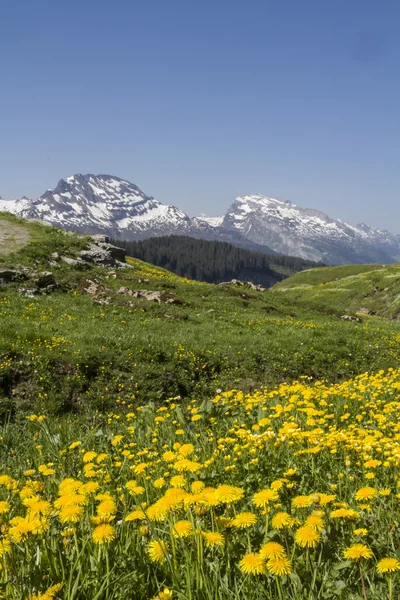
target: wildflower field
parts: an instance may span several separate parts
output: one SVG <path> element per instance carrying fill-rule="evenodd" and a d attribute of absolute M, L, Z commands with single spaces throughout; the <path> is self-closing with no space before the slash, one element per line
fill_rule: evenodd
<path fill-rule="evenodd" d="M 368 305 L 371 289 L 359 286 L 359 297 L 352 296 L 352 312 L 342 303 L 315 300 L 293 287 L 289 298 L 281 287 L 267 292 L 189 281 L 135 259 L 130 268 L 115 270 L 91 266 L 83 271 L 62 263 L 53 271 L 59 287 L 52 293 L 28 297 L 20 289 L 28 283 L 16 280 L 0 288 L 0 597 L 10 600 L 285 600 L 398 600 L 400 596 L 400 476 L 400 322 L 372 315 L 355 316 L 356 309 Z M 30 222 L 31 242 L 14 253 L 0 256 L 2 268 L 25 268 L 31 279 L 49 268 L 49 257 L 55 252 L 73 258 L 85 244 L 85 238 Z M 398 280 L 384 272 L 382 281 L 374 279 L 376 314 L 394 314 Z M 132 297 L 135 290 L 171 291 L 179 299 L 175 305 L 152 303 Z M 303 275 L 319 285 L 330 274 L 323 269 Z M 119 293 L 121 286 L 133 294 Z M 342 320 L 344 310 L 352 319 Z"/>
<path fill-rule="evenodd" d="M 2 433 L 0 491 L 2 569 L 0 578 L 3 597 L 11 600 L 60 598 L 70 600 L 169 598 L 205 600 L 229 599 L 398 598 L 400 587 L 399 519 L 400 489 L 400 370 L 363 375 L 335 386 L 303 380 L 247 395 L 235 390 L 220 393 L 209 401 L 181 403 L 177 397 L 157 406 L 151 403 L 135 407 L 122 402 L 108 414 L 95 413 L 89 422 L 70 416 L 59 422 L 34 413 L 18 424 L 4 426 Z"/>

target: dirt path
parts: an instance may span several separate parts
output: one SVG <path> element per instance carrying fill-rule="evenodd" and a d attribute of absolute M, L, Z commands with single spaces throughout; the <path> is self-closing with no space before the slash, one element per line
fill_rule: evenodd
<path fill-rule="evenodd" d="M 15 251 L 28 243 L 30 239 L 30 235 L 26 227 L 11 222 L 4 219 L 0 219 L 0 254 L 7 254 Z"/>

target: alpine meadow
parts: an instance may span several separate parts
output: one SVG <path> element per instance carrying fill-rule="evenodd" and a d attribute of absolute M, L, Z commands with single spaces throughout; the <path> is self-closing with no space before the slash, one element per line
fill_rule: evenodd
<path fill-rule="evenodd" d="M 1 355 L 0 591 L 6 600 L 234 600 L 398 599 L 400 588 L 399 520 L 400 484 L 400 322 L 395 319 L 400 265 L 378 266 L 317 267 L 295 274 L 269 289 L 240 282 L 217 285 L 186 279 L 137 259 L 113 260 L 106 252 L 120 252 L 99 236 L 94 239 L 2 213 L 1 222 L 9 233 L 1 251 L 0 351 Z M 99 255 L 111 259 L 96 265 Z"/>

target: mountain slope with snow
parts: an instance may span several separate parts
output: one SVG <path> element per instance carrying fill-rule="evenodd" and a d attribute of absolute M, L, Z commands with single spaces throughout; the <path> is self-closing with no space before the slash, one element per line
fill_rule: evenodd
<path fill-rule="evenodd" d="M 147 195 L 135 185 L 123 179 L 108 175 L 77 174 L 59 181 L 56 188 L 48 190 L 37 199 L 0 200 L 0 211 L 8 211 L 28 219 L 39 219 L 59 227 L 89 234 L 105 233 L 116 239 L 137 240 L 166 235 L 187 235 L 198 238 L 228 242 L 244 248 L 265 252 L 276 252 L 331 264 L 362 263 L 390 263 L 400 260 L 400 236 L 372 228 L 364 224 L 353 226 L 313 209 L 305 209 L 293 203 L 259 195 L 248 195 L 236 198 L 224 217 L 208 217 L 204 214 L 191 218 L 183 211 L 172 205 L 166 205 Z"/>
<path fill-rule="evenodd" d="M 395 262 L 400 258 L 400 237 L 384 231 L 376 230 L 364 225 L 354 226 L 331 218 L 326 214 L 314 209 L 304 209 L 288 201 L 284 201 L 259 195 L 247 195 L 243 197 L 238 197 L 228 210 L 222 223 L 222 227 L 237 231 L 247 238 L 258 244 L 264 244 L 281 253 L 293 255 L 316 261 L 320 260 L 328 264 Z"/>
<path fill-rule="evenodd" d="M 39 219 L 58 227 L 89 234 L 105 233 L 116 239 L 136 240 L 165 235 L 188 235 L 192 237 L 229 242 L 245 248 L 265 252 L 271 252 L 271 250 L 244 238 L 240 232 L 226 229 L 210 224 L 205 220 L 195 218 L 191 219 L 186 213 L 172 205 L 166 205 L 147 195 L 135 185 L 123 179 L 109 175 L 77 174 L 59 181 L 55 189 L 49 189 L 36 200 L 24 198 L 17 200 L 0 200 L 0 211 L 6 211 L 28 219 Z"/>
<path fill-rule="evenodd" d="M 11 206 L 7 201 L 0 202 L 0 209 L 7 209 L 25 218 L 36 218 L 60 227 L 90 234 L 106 232 L 115 237 L 130 237 L 133 229 L 138 236 L 143 235 L 166 233 L 170 231 L 184 231 L 190 227 L 190 219 L 184 212 L 173 206 L 165 205 L 143 193 L 138 187 L 123 179 L 107 175 L 78 174 L 61 180 L 54 190 L 48 189 L 38 200 L 26 201 L 14 201 Z"/>

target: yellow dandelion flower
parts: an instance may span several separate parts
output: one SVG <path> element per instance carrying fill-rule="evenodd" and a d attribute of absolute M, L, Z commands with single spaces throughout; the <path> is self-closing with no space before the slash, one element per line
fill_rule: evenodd
<path fill-rule="evenodd" d="M 293 527 L 295 523 L 295 519 L 290 515 L 286 512 L 277 512 L 273 517 L 271 522 L 273 529 L 277 529 L 278 530 L 287 528 L 291 528 Z"/>
<path fill-rule="evenodd" d="M 391 573 L 400 570 L 400 561 L 395 558 L 391 557 L 387 557 L 389 558 L 384 558 L 379 561 L 377 565 L 377 572 L 382 574 Z"/>
<path fill-rule="evenodd" d="M 344 558 L 350 560 L 370 559 L 373 555 L 372 551 L 366 545 L 362 544 L 354 544 L 346 549 L 343 554 Z"/>
<path fill-rule="evenodd" d="M 183 488 L 186 484 L 186 480 L 184 476 L 180 475 L 175 475 L 177 476 L 173 476 L 170 481 L 171 486 L 175 488 Z"/>
<path fill-rule="evenodd" d="M 295 534 L 295 541 L 300 547 L 307 548 L 312 548 L 316 547 L 320 540 L 321 536 L 319 532 L 312 526 L 308 525 L 304 525 L 297 530 Z"/>
<path fill-rule="evenodd" d="M 36 496 L 23 500 L 23 504 L 28 507 L 30 512 L 34 515 L 49 515 L 52 509 L 50 502 L 42 499 Z"/>
<path fill-rule="evenodd" d="M 337 496 L 334 494 L 328 494 L 322 493 L 320 494 L 319 495 L 319 505 L 321 506 L 325 506 L 335 500 Z"/>
<path fill-rule="evenodd" d="M 276 502 L 279 498 L 277 491 L 267 488 L 258 492 L 253 495 L 253 504 L 258 508 L 265 508 L 272 502 Z"/>
<path fill-rule="evenodd" d="M 243 512 L 238 514 L 237 514 L 235 518 L 232 519 L 232 524 L 231 522 L 232 527 L 235 527 L 240 529 L 244 529 L 250 527 L 256 523 L 257 521 L 257 516 L 250 512 Z"/>
<path fill-rule="evenodd" d="M 99 525 L 93 530 L 92 535 L 93 542 L 100 545 L 110 542 L 115 539 L 115 528 L 109 524 L 105 523 Z"/>
<path fill-rule="evenodd" d="M 10 506 L 9 502 L 5 501 L 0 501 L 0 515 L 6 514 L 10 510 Z"/>
<path fill-rule="evenodd" d="M 76 523 L 80 521 L 83 516 L 83 509 L 81 506 L 73 504 L 69 504 L 62 507 L 59 512 L 59 518 L 62 523 Z"/>
<path fill-rule="evenodd" d="M 245 491 L 241 488 L 237 487 L 224 484 L 226 485 L 221 485 L 216 488 L 215 492 L 215 496 L 218 501 L 222 503 L 232 503 L 237 501 L 243 498 Z"/>
<path fill-rule="evenodd" d="M 355 497 L 356 501 L 361 501 L 370 500 L 377 496 L 378 492 L 375 488 L 366 486 L 360 489 L 356 492 Z"/>
<path fill-rule="evenodd" d="M 93 451 L 88 451 L 83 455 L 82 459 L 84 463 L 93 462 L 93 460 L 97 457 L 97 453 Z"/>
<path fill-rule="evenodd" d="M 177 521 L 173 526 L 171 532 L 172 530 L 172 535 L 176 538 L 184 538 L 190 536 L 193 532 L 193 528 L 191 522 L 187 520 L 180 520 L 182 521 Z"/>
<path fill-rule="evenodd" d="M 356 536 L 366 536 L 368 534 L 368 530 L 364 528 L 358 528 L 353 531 L 353 535 Z"/>
<path fill-rule="evenodd" d="M 305 508 L 309 507 L 313 504 L 313 500 L 311 496 L 306 496 L 302 495 L 304 496 L 299 496 L 295 497 L 292 501 L 292 504 L 293 508 Z"/>
<path fill-rule="evenodd" d="M 58 593 L 62 588 L 63 584 L 59 583 L 61 584 L 56 584 L 47 589 L 44 593 L 35 594 L 29 597 L 29 600 L 53 600 Z"/>
<path fill-rule="evenodd" d="M 291 561 L 285 556 L 281 557 L 277 557 L 269 559 L 267 563 L 267 567 L 268 571 L 274 575 L 278 576 L 282 576 L 290 574 L 292 572 L 292 568 Z"/>
<path fill-rule="evenodd" d="M 7 538 L 2 538 L 4 539 L 0 540 L 0 557 L 1 557 L 9 553 L 11 549 L 11 543 L 9 539 Z"/>
<path fill-rule="evenodd" d="M 112 499 L 106 499 L 102 501 L 101 501 L 97 508 L 97 511 L 98 515 L 112 515 L 116 513 L 117 511 L 117 507 L 115 501 Z"/>
<path fill-rule="evenodd" d="M 279 558 L 282 558 L 286 556 L 286 552 L 284 548 L 279 542 L 269 541 L 262 546 L 259 553 L 261 557 L 267 560 Z"/>
<path fill-rule="evenodd" d="M 312 514 L 307 518 L 305 522 L 305 526 L 309 526 L 313 527 L 318 531 L 322 530 L 324 527 L 324 521 L 321 515 L 317 514 Z"/>
<path fill-rule="evenodd" d="M 225 539 L 223 534 L 218 532 L 202 532 L 202 536 L 205 541 L 205 543 L 206 547 L 223 546 L 225 542 Z"/>
<path fill-rule="evenodd" d="M 141 495 L 145 491 L 144 487 L 141 486 L 137 484 L 135 480 L 130 480 L 125 484 L 126 490 L 127 488 L 131 495 Z"/>
<path fill-rule="evenodd" d="M 140 508 L 133 511 L 126 516 L 124 520 L 127 521 L 133 521 L 142 520 L 146 519 L 146 515 L 143 509 Z"/>
<path fill-rule="evenodd" d="M 352 509 L 340 508 L 336 510 L 335 510 L 330 513 L 330 517 L 333 519 L 339 519 L 352 520 L 357 519 L 360 517 L 360 513 Z"/>
<path fill-rule="evenodd" d="M 153 598 L 153 600 L 171 600 L 173 597 L 173 592 L 167 588 L 164 588 L 164 590 L 159 592 L 156 597 Z"/>
<path fill-rule="evenodd" d="M 191 490 L 193 494 L 197 494 L 201 492 L 205 487 L 205 484 L 201 481 L 196 481 L 191 484 Z"/>
<path fill-rule="evenodd" d="M 259 554 L 255 553 L 247 553 L 242 559 L 239 564 L 239 567 L 242 572 L 246 574 L 255 575 L 264 574 L 266 571 L 266 566 L 265 561 Z"/>
<path fill-rule="evenodd" d="M 162 477 L 155 480 L 154 480 L 153 484 L 154 488 L 158 489 L 162 489 L 165 485 L 166 484 L 166 480 Z"/>
<path fill-rule="evenodd" d="M 154 540 L 149 543 L 148 548 L 148 553 L 152 562 L 157 562 L 155 563 L 163 564 L 166 560 L 169 548 L 169 544 L 167 542 Z"/>

